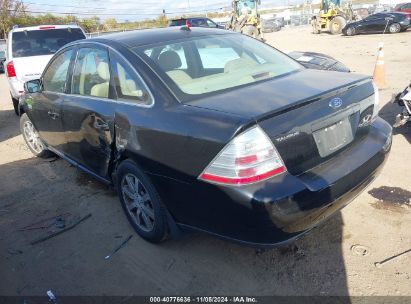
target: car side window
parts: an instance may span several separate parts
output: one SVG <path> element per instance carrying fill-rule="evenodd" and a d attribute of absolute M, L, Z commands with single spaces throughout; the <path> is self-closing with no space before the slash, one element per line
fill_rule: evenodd
<path fill-rule="evenodd" d="M 367 21 L 371 21 L 381 19 L 383 18 L 383 15 L 381 14 L 376 14 L 372 15 L 366 18 L 365 20 Z"/>
<path fill-rule="evenodd" d="M 86 96 L 91 96 L 105 98 L 109 98 L 109 91 L 110 73 L 108 52 L 109 51 L 97 48 L 81 48 L 78 52 L 76 62 L 73 73 L 72 88 L 71 93 L 74 94 Z"/>
<path fill-rule="evenodd" d="M 43 87 L 45 91 L 61 93 L 65 93 L 66 87 L 67 74 L 73 53 L 73 48 L 57 56 L 49 66 L 43 77 Z"/>
<path fill-rule="evenodd" d="M 116 87 L 117 96 L 119 100 L 131 101 L 136 103 L 146 105 L 150 105 L 153 101 L 149 93 L 147 88 L 143 82 L 130 65 L 116 55 L 111 53 L 111 61 L 114 78 L 114 82 Z"/>
<path fill-rule="evenodd" d="M 210 20 L 207 20 L 208 27 L 212 28 L 216 28 L 217 26 L 218 25 Z"/>

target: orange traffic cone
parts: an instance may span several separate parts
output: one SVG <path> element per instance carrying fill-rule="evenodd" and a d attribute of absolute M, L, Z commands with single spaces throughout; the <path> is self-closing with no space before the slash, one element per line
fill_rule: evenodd
<path fill-rule="evenodd" d="M 385 86 L 385 77 L 384 58 L 383 43 L 380 43 L 379 48 L 378 54 L 375 66 L 373 77 L 374 81 L 379 89 L 383 89 Z"/>

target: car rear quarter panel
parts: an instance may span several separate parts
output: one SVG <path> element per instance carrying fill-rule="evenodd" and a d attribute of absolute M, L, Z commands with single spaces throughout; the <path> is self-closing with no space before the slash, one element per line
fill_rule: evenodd
<path fill-rule="evenodd" d="M 244 120 L 236 116 L 179 104 L 162 108 L 162 104 L 158 104 L 152 108 L 147 109 L 138 107 L 122 106 L 115 113 L 115 127 L 116 149 L 120 157 L 133 158 L 143 169 L 148 174 L 189 183 L 196 179 L 205 168 L 227 143 L 245 124 Z"/>
<path fill-rule="evenodd" d="M 177 222 L 184 223 L 191 223 L 196 217 L 198 205 L 189 199 L 195 197 L 194 193 L 187 194 L 186 191 L 197 191 L 189 186 L 196 182 L 197 178 L 206 167 L 236 133 L 241 131 L 243 127 L 247 125 L 243 120 L 235 116 L 189 106 L 178 105 L 162 108 L 160 104 L 156 107 L 145 109 L 141 108 L 131 109 L 126 107 L 118 110 L 115 116 L 115 132 L 117 157 L 121 159 L 127 158 L 134 160 L 151 179 L 168 210 Z"/>

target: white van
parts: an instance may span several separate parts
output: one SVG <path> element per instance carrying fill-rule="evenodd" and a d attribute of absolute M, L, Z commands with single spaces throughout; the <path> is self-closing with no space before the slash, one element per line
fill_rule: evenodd
<path fill-rule="evenodd" d="M 75 25 L 44 25 L 40 26 L 18 28 L 14 27 L 9 33 L 7 48 L 7 60 L 5 63 L 5 68 L 15 111 L 18 115 L 18 109 L 19 97 L 24 93 L 24 83 L 31 80 L 40 78 L 41 74 L 51 58 L 56 51 L 69 42 L 86 38 L 84 31 L 79 27 Z"/>

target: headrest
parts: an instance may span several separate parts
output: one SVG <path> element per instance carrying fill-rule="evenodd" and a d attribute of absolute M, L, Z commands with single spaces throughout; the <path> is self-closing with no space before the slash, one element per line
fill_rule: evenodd
<path fill-rule="evenodd" d="M 109 68 L 107 63 L 105 62 L 100 62 L 97 68 L 97 72 L 100 77 L 106 81 L 109 81 L 110 77 Z"/>
<path fill-rule="evenodd" d="M 182 63 L 180 58 L 176 51 L 165 51 L 159 56 L 159 60 L 158 61 L 161 68 L 165 71 L 170 71 L 175 69 L 181 67 Z"/>

